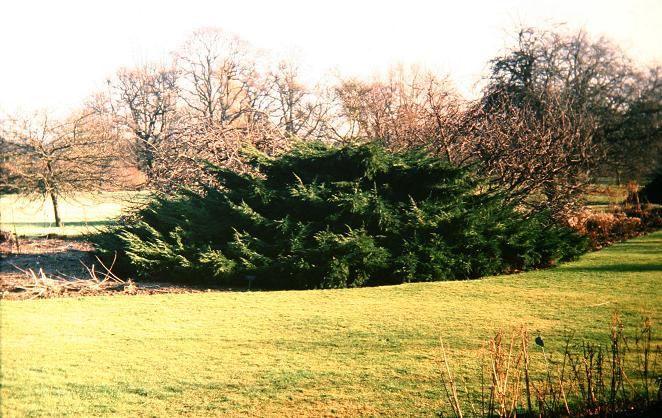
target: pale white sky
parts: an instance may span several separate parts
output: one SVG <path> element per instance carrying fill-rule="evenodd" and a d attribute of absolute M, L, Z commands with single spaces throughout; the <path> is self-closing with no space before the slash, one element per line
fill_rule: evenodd
<path fill-rule="evenodd" d="M 501 1 L 457 0 L 452 1 L 432 0 L 323 0 L 216 0 L 0 0 L 0 109 L 10 112 L 46 108 L 61 113 L 74 108 L 93 92 L 104 87 L 104 81 L 120 67 L 162 59 L 179 46 L 192 31 L 201 27 L 219 27 L 235 33 L 256 47 L 283 54 L 295 51 L 313 78 L 319 78 L 327 69 L 337 69 L 341 74 L 367 76 L 386 69 L 389 65 L 398 62 L 421 64 L 450 75 L 462 92 L 469 93 L 490 59 L 511 42 L 518 26 L 566 22 L 571 29 L 583 27 L 594 36 L 605 35 L 617 42 L 636 60 L 643 63 L 662 62 L 662 0 L 505 0 Z"/>

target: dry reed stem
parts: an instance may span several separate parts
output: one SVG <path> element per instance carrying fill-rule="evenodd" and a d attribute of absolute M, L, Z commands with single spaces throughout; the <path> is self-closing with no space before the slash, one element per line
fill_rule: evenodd
<path fill-rule="evenodd" d="M 459 418 L 463 418 L 462 408 L 457 394 L 457 389 L 450 367 L 446 353 L 446 350 L 441 336 L 439 339 L 440 343 L 440 347 L 442 354 L 443 360 L 448 378 L 450 389 L 449 400 L 454 411 Z M 448 395 L 448 388 L 447 390 L 445 381 L 444 380 L 444 386 Z"/>

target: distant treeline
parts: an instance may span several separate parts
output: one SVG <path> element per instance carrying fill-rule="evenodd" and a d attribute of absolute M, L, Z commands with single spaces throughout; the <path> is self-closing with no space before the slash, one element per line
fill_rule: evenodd
<path fill-rule="evenodd" d="M 630 60 L 622 49 L 604 38 L 594 39 L 584 32 L 520 28 L 512 47 L 490 60 L 479 99 L 468 100 L 457 94 L 449 78 L 417 67 L 394 66 L 382 77 L 368 80 L 342 77 L 312 85 L 302 82 L 299 64 L 290 60 L 272 62 L 237 36 L 217 29 L 196 31 L 165 63 L 120 69 L 108 82 L 108 89 L 92 94 L 81 110 L 60 121 L 43 114 L 14 115 L 3 120 L 0 186 L 49 197 L 57 207 L 57 197 L 83 190 L 98 189 L 127 181 L 123 173 L 140 171 L 145 177 L 144 187 L 169 192 L 181 186 L 202 187 L 216 181 L 204 168 L 209 163 L 243 173 L 251 170 L 244 158 L 249 149 L 272 157 L 292 148 L 294 144 L 313 140 L 336 145 L 376 142 L 390 150 L 423 149 L 457 167 L 469 167 L 490 180 L 489 187 L 509 191 L 508 200 L 526 208 L 543 208 L 559 213 L 575 207 L 585 185 L 598 174 L 619 180 L 642 180 L 661 164 L 662 74 L 660 66 L 643 68 Z"/>

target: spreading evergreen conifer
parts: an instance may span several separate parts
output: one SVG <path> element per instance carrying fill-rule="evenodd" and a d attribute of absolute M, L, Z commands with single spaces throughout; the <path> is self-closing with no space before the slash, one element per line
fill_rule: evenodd
<path fill-rule="evenodd" d="M 245 277 L 255 277 L 255 286 L 266 288 L 334 288 L 422 281 L 466 279 L 504 272 L 542 267 L 577 256 L 586 249 L 585 242 L 571 231 L 556 224 L 545 214 L 525 215 L 503 202 L 499 195 L 485 193 L 480 181 L 472 173 L 421 152 L 391 153 L 376 145 L 347 146 L 339 148 L 315 143 L 302 145 L 277 158 L 255 157 L 252 163 L 260 175 L 241 174 L 217 167 L 210 167 L 220 187 L 207 187 L 201 192 L 186 190 L 173 197 L 161 197 L 93 239 L 99 251 L 108 258 L 117 252 L 123 272 L 143 279 L 197 282 L 214 281 L 220 284 L 246 283 Z"/>

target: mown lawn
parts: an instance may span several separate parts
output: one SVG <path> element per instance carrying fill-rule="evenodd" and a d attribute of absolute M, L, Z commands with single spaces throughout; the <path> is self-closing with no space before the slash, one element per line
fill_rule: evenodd
<path fill-rule="evenodd" d="M 2 416 L 158 416 L 433 416 L 446 405 L 441 385 L 439 337 L 443 337 L 457 370 L 471 370 L 477 365 L 481 345 L 499 329 L 526 326 L 534 337 L 540 330 L 548 357 L 559 355 L 566 333 L 574 332 L 576 337 L 606 342 L 612 312 L 619 311 L 629 333 L 636 328 L 644 316 L 652 317 L 656 342 L 660 343 L 662 312 L 662 231 L 586 255 L 580 261 L 549 270 L 473 281 L 408 284 L 399 286 L 342 290 L 214 293 L 148 296 L 125 296 L 70 299 L 1 302 Z M 540 350 L 531 342 L 532 361 L 542 362 Z"/>
<path fill-rule="evenodd" d="M 120 215 L 124 209 L 134 204 L 138 204 L 147 193 L 127 192 L 105 192 L 103 193 L 79 193 L 72 199 L 60 201 L 60 215 L 64 225 L 60 228 L 55 228 L 53 210 L 51 201 L 30 200 L 18 195 L 0 195 L 0 229 L 15 232 L 20 236 L 40 236 L 51 234 L 74 236 L 93 231 L 96 228 L 107 224 L 112 219 Z"/>

